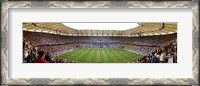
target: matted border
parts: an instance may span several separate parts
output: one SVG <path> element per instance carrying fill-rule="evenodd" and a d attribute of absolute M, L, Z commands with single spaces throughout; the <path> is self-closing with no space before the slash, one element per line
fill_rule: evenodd
<path fill-rule="evenodd" d="M 199 8 L 198 1 L 161 1 L 157 2 L 151 1 L 80 1 L 28 1 L 8 1 L 6 2 L 2 2 L 2 6 L 1 27 L 1 78 L 2 80 L 1 85 L 199 85 Z M 44 79 L 38 78 L 9 78 L 8 75 L 8 25 L 8 9 L 11 8 L 191 8 L 192 10 L 193 27 L 192 32 L 193 33 L 192 38 L 192 45 L 193 55 L 192 59 L 193 61 L 192 65 L 193 64 L 192 68 L 193 78 L 42 78 Z"/>

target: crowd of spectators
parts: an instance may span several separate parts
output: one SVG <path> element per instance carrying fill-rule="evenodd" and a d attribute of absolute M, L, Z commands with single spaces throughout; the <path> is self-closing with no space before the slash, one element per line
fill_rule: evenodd
<path fill-rule="evenodd" d="M 147 53 L 143 55 L 143 58 L 137 59 L 130 62 L 133 63 L 177 63 L 177 40 L 174 40 L 172 41 L 165 46 L 162 46 L 151 50 L 151 51 L 148 55 Z"/>
<path fill-rule="evenodd" d="M 66 52 L 68 52 L 72 51 L 75 46 L 74 44 L 70 44 L 56 45 L 47 45 L 37 46 L 37 47 L 30 42 L 31 41 L 25 41 L 24 39 L 23 44 L 23 62 L 26 63 L 76 63 L 76 62 L 68 60 L 63 59 L 56 57 Z"/>
<path fill-rule="evenodd" d="M 120 37 L 102 36 L 72 36 L 68 36 L 53 34 L 46 33 L 34 32 L 23 31 L 23 35 L 24 39 L 29 41 L 37 46 L 38 45 L 55 44 L 75 43 L 96 43 L 100 42 L 109 43 L 125 43 L 137 45 L 157 46 L 160 46 L 165 45 L 169 43 L 169 40 L 171 40 L 175 39 L 177 34 L 171 34 L 166 36 L 166 35 L 149 36 L 133 37 Z M 30 38 L 32 40 L 29 40 Z"/>
<path fill-rule="evenodd" d="M 39 58 L 43 58 L 46 60 L 41 62 L 43 62 L 47 61 L 49 63 L 76 63 L 76 62 L 59 58 L 57 57 L 60 55 L 64 53 L 69 52 L 76 48 L 122 48 L 135 52 L 144 56 L 143 58 L 137 59 L 130 62 L 133 63 L 161 63 L 159 62 L 166 63 L 176 63 L 177 61 L 177 51 L 176 46 L 177 48 L 176 36 L 177 34 L 164 35 L 152 36 L 130 37 L 119 37 L 99 36 L 91 36 L 93 37 L 87 36 L 66 36 L 54 34 L 45 33 L 33 32 L 23 31 L 24 43 L 23 48 L 24 46 L 24 51 L 23 57 L 24 55 L 24 59 L 23 61 L 27 63 L 32 63 L 39 59 Z M 44 52 L 45 56 L 43 56 L 42 52 Z"/>
<path fill-rule="evenodd" d="M 151 54 L 149 53 L 151 52 L 157 48 L 159 47 L 147 46 L 139 46 L 133 45 L 133 48 L 131 49 L 130 50 L 143 55 L 147 54 Z"/>
<path fill-rule="evenodd" d="M 78 47 L 83 48 L 120 48 L 123 47 L 119 44 L 121 43 L 117 43 L 103 42 L 85 42 L 87 43 L 82 42 L 80 43 L 76 43 Z"/>

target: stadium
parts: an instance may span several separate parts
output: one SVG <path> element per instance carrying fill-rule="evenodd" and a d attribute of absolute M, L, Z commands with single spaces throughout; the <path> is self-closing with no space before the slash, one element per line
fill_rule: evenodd
<path fill-rule="evenodd" d="M 157 23 L 23 23 L 23 63 L 177 63 L 177 23 L 171 22 L 161 22 Z"/>

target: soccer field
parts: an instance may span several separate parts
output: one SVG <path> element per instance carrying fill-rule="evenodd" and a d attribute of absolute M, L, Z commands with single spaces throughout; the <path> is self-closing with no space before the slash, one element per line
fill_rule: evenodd
<path fill-rule="evenodd" d="M 141 55 L 127 51 L 128 50 L 113 48 L 90 48 L 92 49 L 84 48 L 78 48 L 70 52 L 65 53 L 59 56 L 61 58 L 77 62 L 82 63 L 96 63 L 100 62 L 105 63 L 126 63 L 131 61 L 132 60 L 137 59 L 142 57 L 142 55 Z"/>

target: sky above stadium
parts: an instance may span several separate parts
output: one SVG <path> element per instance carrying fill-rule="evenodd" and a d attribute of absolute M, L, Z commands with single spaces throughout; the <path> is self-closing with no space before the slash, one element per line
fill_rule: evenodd
<path fill-rule="evenodd" d="M 66 26 L 70 27 L 74 29 L 81 30 L 125 30 L 134 28 L 140 25 L 136 23 L 61 23 L 64 24 Z"/>

